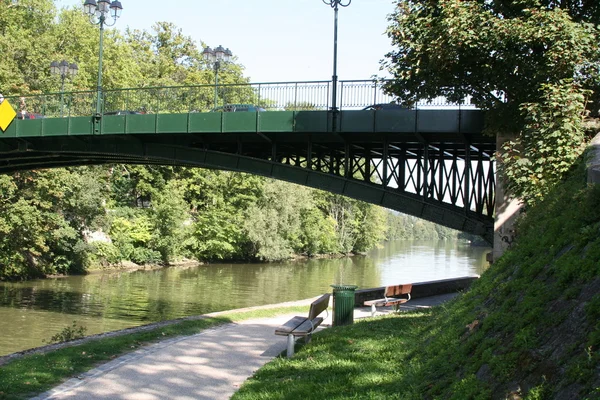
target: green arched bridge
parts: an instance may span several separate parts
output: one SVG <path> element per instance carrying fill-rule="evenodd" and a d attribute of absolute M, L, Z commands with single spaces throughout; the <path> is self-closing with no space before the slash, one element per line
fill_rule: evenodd
<path fill-rule="evenodd" d="M 104 92 L 102 113 L 94 114 L 95 94 L 90 92 L 6 98 L 17 111 L 20 107 L 30 119 L 15 119 L 0 136 L 0 173 L 9 173 L 21 170 L 108 163 L 167 164 L 239 171 L 275 178 L 344 195 L 432 221 L 452 228 L 482 236 L 491 243 L 493 239 L 495 172 L 493 157 L 496 146 L 495 138 L 483 135 L 483 112 L 472 108 L 429 103 L 411 108 L 392 107 L 364 109 L 368 105 L 389 104 L 374 82 L 341 82 L 339 112 L 328 111 L 329 82 L 300 82 L 295 83 L 225 86 L 220 88 L 221 105 L 212 104 L 215 86 L 131 89 Z M 232 104 L 251 104 L 267 110 L 247 112 L 209 112 L 213 110 L 233 109 Z"/>

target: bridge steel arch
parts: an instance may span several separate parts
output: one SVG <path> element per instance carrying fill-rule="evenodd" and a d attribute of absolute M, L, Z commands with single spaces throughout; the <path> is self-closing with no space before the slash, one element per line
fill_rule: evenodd
<path fill-rule="evenodd" d="M 403 110 L 403 113 L 379 111 L 342 111 L 339 116 L 339 132 L 331 133 L 331 114 L 326 112 L 209 113 L 158 115 L 132 115 L 103 117 L 101 132 L 94 132 L 94 121 L 88 117 L 15 121 L 0 139 L 0 174 L 30 169 L 114 163 L 178 165 L 244 172 L 278 179 L 347 196 L 431 221 L 455 229 L 482 236 L 489 242 L 493 242 L 495 171 L 493 159 L 495 139 L 482 136 L 483 115 L 480 111 L 441 110 Z M 220 119 L 213 125 L 207 119 Z"/>

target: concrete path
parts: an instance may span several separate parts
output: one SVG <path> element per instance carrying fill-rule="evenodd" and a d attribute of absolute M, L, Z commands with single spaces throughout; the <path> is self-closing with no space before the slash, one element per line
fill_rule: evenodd
<path fill-rule="evenodd" d="M 141 400 L 170 399 L 181 400 L 204 399 L 229 399 L 242 383 L 264 364 L 286 350 L 286 337 L 273 335 L 275 329 L 296 314 L 289 314 L 271 318 L 255 319 L 237 323 L 232 323 L 191 336 L 166 340 L 118 358 L 86 373 L 70 380 L 48 392 L 34 398 L 35 400 L 50 399 L 108 399 Z M 411 309 L 421 307 L 429 307 L 449 300 L 454 294 L 412 300 L 402 309 Z M 355 319 L 370 316 L 370 308 L 357 308 L 355 312 Z M 331 326 L 331 315 L 321 326 L 326 327 Z M 377 315 L 390 312 L 389 308 L 384 310 Z"/>

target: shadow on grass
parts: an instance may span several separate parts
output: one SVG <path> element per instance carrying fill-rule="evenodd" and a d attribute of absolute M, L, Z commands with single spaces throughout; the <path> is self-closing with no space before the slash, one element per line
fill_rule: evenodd
<path fill-rule="evenodd" d="M 231 399 L 330 398 L 358 397 L 364 399 L 396 398 L 410 363 L 410 355 L 414 348 L 414 344 L 422 334 L 422 329 L 432 317 L 430 311 L 417 311 L 397 315 L 357 321 L 354 325 L 327 329 L 315 334 L 310 345 L 304 346 L 296 356 L 290 359 L 282 357 L 276 359 L 260 369 Z"/>

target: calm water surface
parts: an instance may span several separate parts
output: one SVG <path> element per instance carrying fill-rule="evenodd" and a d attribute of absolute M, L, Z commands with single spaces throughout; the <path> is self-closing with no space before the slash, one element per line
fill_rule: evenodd
<path fill-rule="evenodd" d="M 89 335 L 169 319 L 230 309 L 304 299 L 331 291 L 330 284 L 335 283 L 357 284 L 362 289 L 406 282 L 418 282 L 481 274 L 486 266 L 485 255 L 489 250 L 452 242 L 399 241 L 388 243 L 381 249 L 375 250 L 365 256 L 337 259 L 327 259 L 265 264 L 221 264 L 167 268 L 161 270 L 122 272 L 31 281 L 23 283 L 0 283 L 0 356 L 43 345 L 54 335 L 73 323 L 85 326 Z"/>

